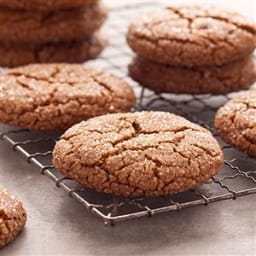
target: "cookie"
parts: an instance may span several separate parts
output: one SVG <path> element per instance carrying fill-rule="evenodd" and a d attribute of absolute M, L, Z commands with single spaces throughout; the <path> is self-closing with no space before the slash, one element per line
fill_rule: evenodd
<path fill-rule="evenodd" d="M 36 11 L 40 10 L 41 11 L 50 11 L 63 10 L 75 8 L 79 8 L 89 4 L 97 2 L 97 0 L 35 0 L 5 0 L 0 0 L 0 6 L 2 7 L 6 7 L 14 9 L 30 10 Z"/>
<path fill-rule="evenodd" d="M 107 113 L 124 112 L 129 110 L 135 105 L 135 97 L 132 89 L 127 83 L 117 77 L 102 71 L 96 70 L 77 64 L 32 64 L 23 67 L 11 69 L 6 71 L 0 75 L 0 122 L 18 126 L 25 128 L 39 130 L 50 130 L 65 129 L 76 123 L 89 118 Z"/>
<path fill-rule="evenodd" d="M 252 156 L 256 156 L 256 90 L 251 90 L 231 100 L 222 107 L 218 111 L 215 118 L 215 127 L 218 132 L 223 140 L 230 144 L 231 144 L 240 150 Z"/>
<path fill-rule="evenodd" d="M 137 112 L 131 113 L 112 114 L 94 118 L 80 123 L 67 130 L 57 143 L 53 152 L 53 162 L 62 174 L 84 185 L 97 191 L 130 197 L 145 196 L 157 196 L 184 191 L 192 188 L 204 182 L 217 173 L 223 163 L 223 154 L 217 142 L 207 130 L 180 117 L 173 114 L 161 112 Z"/>
<path fill-rule="evenodd" d="M 97 33 L 90 38 L 82 40 L 58 43 L 51 43 L 40 45 L 25 44 L 21 45 L 17 44 L 2 45 L 0 42 L 0 66 L 13 67 L 24 65 L 32 63 L 51 63 L 62 62 L 71 63 L 84 62 L 85 60 L 92 59 L 96 58 L 103 50 L 107 44 L 107 40 L 100 34 Z"/>
<path fill-rule="evenodd" d="M 146 87 L 158 93 L 166 92 L 167 93 L 177 93 L 200 94 L 224 94 L 246 88 L 253 84 L 256 80 L 256 62 L 255 57 L 251 56 L 244 59 L 220 66 L 208 67 L 210 66 L 192 68 L 186 67 L 171 66 L 171 65 L 155 63 L 141 58 L 135 58 L 129 66 L 129 72 L 131 77 Z"/>
<path fill-rule="evenodd" d="M 83 39 L 92 35 L 95 31 L 101 27 L 106 18 L 106 10 L 104 6 L 100 4 L 94 4 L 84 8 L 68 10 L 56 12 L 44 13 L 46 12 L 26 11 L 22 11 L 0 8 L 0 21 L 1 25 L 0 30 L 0 42 L 8 44 L 10 43 L 18 43 L 43 44 L 53 42 L 69 41 Z"/>
<path fill-rule="evenodd" d="M 216 7 L 207 5 L 180 5 L 178 6 L 168 6 L 162 9 L 158 9 L 141 15 L 132 22 L 129 28 L 127 37 L 128 43 L 133 50 L 140 56 L 153 61 L 166 64 L 188 66 L 217 65 L 221 65 L 244 57 L 252 53 L 256 46 L 256 25 L 249 20 L 235 12 L 220 9 Z"/>
<path fill-rule="evenodd" d="M 20 233 L 24 226 L 26 221 L 26 213 L 21 202 L 15 197 L 7 192 L 1 185 L 0 187 L 0 248 L 1 248 L 10 242 Z"/>

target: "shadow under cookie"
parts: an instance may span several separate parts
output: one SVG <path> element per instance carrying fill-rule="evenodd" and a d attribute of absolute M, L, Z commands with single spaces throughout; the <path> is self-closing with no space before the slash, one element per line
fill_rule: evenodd
<path fill-rule="evenodd" d="M 140 83 L 144 86 L 158 93 L 177 93 L 200 94 L 223 94 L 247 88 L 256 81 L 256 61 L 254 56 L 250 56 L 244 59 L 220 66 L 212 66 L 191 68 L 174 66 L 156 63 L 137 57 L 133 61 L 129 66 L 129 72 L 132 78 Z"/>

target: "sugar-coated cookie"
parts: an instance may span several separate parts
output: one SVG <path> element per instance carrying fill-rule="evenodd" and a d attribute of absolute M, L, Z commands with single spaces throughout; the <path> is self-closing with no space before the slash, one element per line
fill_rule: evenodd
<path fill-rule="evenodd" d="M 256 25 L 248 19 L 237 13 L 208 5 L 185 5 L 173 6 L 169 6 L 139 15 L 130 25 L 127 37 L 128 42 L 131 48 L 140 56 L 155 62 L 173 65 L 189 66 L 216 65 L 221 65 L 244 57 L 252 53 L 256 45 Z"/>
<path fill-rule="evenodd" d="M 243 93 L 239 96 L 231 100 L 222 107 L 217 113 L 215 119 L 215 126 L 220 135 L 227 143 L 231 144 L 242 151 L 252 156 L 256 156 L 256 90 L 250 90 L 250 91 Z"/>
<path fill-rule="evenodd" d="M 125 112 L 131 109 L 135 103 L 135 97 L 132 89 L 126 82 L 119 78 L 103 71 L 96 70 L 77 64 L 33 64 L 25 66 L 7 70 L 0 75 L 0 122 L 18 126 L 25 128 L 39 130 L 49 130 L 64 129 L 80 121 L 96 116 L 108 113 Z"/>
<path fill-rule="evenodd" d="M 80 123 L 67 130 L 57 143 L 53 152 L 53 161 L 55 166 L 65 175 L 88 187 L 101 192 L 132 197 L 143 196 L 156 196 L 179 192 L 190 189 L 206 181 L 218 172 L 223 162 L 223 156 L 221 148 L 209 131 L 179 116 L 170 113 L 158 112 L 137 112 L 133 113 L 110 114 L 98 117 Z"/>
<path fill-rule="evenodd" d="M 4 246 L 13 240 L 22 230 L 26 222 L 27 217 L 26 212 L 21 202 L 14 196 L 9 193 L 6 189 L 1 186 L 0 187 L 0 248 Z"/>

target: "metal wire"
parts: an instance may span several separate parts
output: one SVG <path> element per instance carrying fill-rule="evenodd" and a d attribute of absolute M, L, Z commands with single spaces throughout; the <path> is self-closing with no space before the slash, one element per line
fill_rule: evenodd
<path fill-rule="evenodd" d="M 221 142 L 225 157 L 225 164 L 221 172 L 209 181 L 193 190 L 178 194 L 155 198 L 144 198 L 130 199 L 98 193 L 82 187 L 75 182 L 61 175 L 54 167 L 51 162 L 51 156 L 53 147 L 59 135 L 45 132 L 36 132 L 0 125 L 0 139 L 10 144 L 13 150 L 21 153 L 29 163 L 37 166 L 41 174 L 48 176 L 59 187 L 65 190 L 68 194 L 79 202 L 91 213 L 103 219 L 105 224 L 113 224 L 117 222 L 138 218 L 145 216 L 152 217 L 157 214 L 161 213 L 181 210 L 185 208 L 200 205 L 207 205 L 211 203 L 223 200 L 232 199 L 251 194 L 256 194 L 256 159 L 248 157 L 230 146 L 223 143 L 215 132 L 213 126 L 213 120 L 216 110 L 228 100 L 234 96 L 234 93 L 226 96 L 198 95 L 194 96 L 186 95 L 156 94 L 142 87 L 130 79 L 127 75 L 127 65 L 131 59 L 132 53 L 127 46 L 125 42 L 125 35 L 127 26 L 134 16 L 143 8 L 143 10 L 156 4 L 156 1 L 139 4 L 126 6 L 118 9 L 112 9 L 110 13 L 110 17 L 105 29 L 110 39 L 110 44 L 101 57 L 96 60 L 88 62 L 89 66 L 100 68 L 110 71 L 124 78 L 132 85 L 137 96 L 137 103 L 134 110 L 159 110 L 173 112 L 183 116 L 203 126 L 213 132 L 214 136 Z"/>

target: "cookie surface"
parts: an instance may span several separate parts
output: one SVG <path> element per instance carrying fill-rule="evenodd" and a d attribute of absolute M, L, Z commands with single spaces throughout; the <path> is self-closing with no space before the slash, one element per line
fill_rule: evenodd
<path fill-rule="evenodd" d="M 158 93 L 166 92 L 167 93 L 177 93 L 200 94 L 222 94 L 247 88 L 256 81 L 256 62 L 255 57 L 251 56 L 244 59 L 220 66 L 206 67 L 201 67 L 193 68 L 172 66 L 153 62 L 140 58 L 135 58 L 129 66 L 129 72 L 132 78 L 140 83 L 144 86 Z"/>
<path fill-rule="evenodd" d="M 0 45 L 0 66 L 13 67 L 20 66 L 32 63 L 51 63 L 62 62 L 71 63 L 84 62 L 85 60 L 92 59 L 96 58 L 103 50 L 107 44 L 105 37 L 98 33 L 96 33 L 89 39 L 87 39 L 62 43 L 52 43 L 40 45 L 13 44 L 5 45 Z"/>
<path fill-rule="evenodd" d="M 256 90 L 251 90 L 231 100 L 222 107 L 217 113 L 215 119 L 215 127 L 223 140 L 232 145 L 252 156 L 256 156 Z"/>
<path fill-rule="evenodd" d="M 129 110 L 135 105 L 135 97 L 133 91 L 126 82 L 108 73 L 88 68 L 82 65 L 76 64 L 32 64 L 23 67 L 10 69 L 0 75 L 0 122 L 30 129 L 41 130 L 49 130 L 64 129 L 76 123 L 89 118 L 107 113 L 124 112 Z"/>
<path fill-rule="evenodd" d="M 21 202 L 15 197 L 7 192 L 1 185 L 0 187 L 0 248 L 1 248 L 10 242 L 20 233 L 24 226 L 26 221 L 26 213 Z"/>
<path fill-rule="evenodd" d="M 41 45 L 45 43 L 78 40 L 88 37 L 101 27 L 106 18 L 106 10 L 104 6 L 100 4 L 95 4 L 82 8 L 49 13 L 30 11 L 20 11 L 3 8 L 0 8 L 0 23 L 2 24 L 0 28 L 0 41 L 7 44 L 12 43 L 20 43 L 39 44 Z"/>
<path fill-rule="evenodd" d="M 94 118 L 76 125 L 67 130 L 55 146 L 53 156 L 54 165 L 65 175 L 88 187 L 102 192 L 132 197 L 143 196 L 156 196 L 179 192 L 192 188 L 205 181 L 217 173 L 223 162 L 222 152 L 217 142 L 207 130 L 180 117 L 169 113 L 159 112 L 135 112 L 137 113 L 113 114 Z"/>
<path fill-rule="evenodd" d="M 2 7 L 6 7 L 16 9 L 30 10 L 39 11 L 37 10 L 44 11 L 52 11 L 69 9 L 82 7 L 88 4 L 99 2 L 96 0 L 35 0 L 6 0 L 0 0 L 0 6 Z"/>
<path fill-rule="evenodd" d="M 130 46 L 138 55 L 145 58 L 156 62 L 173 65 L 191 66 L 212 65 L 221 65 L 239 59 L 252 53 L 256 45 L 256 25 L 237 13 L 225 10 L 218 9 L 217 7 L 205 5 L 181 5 L 179 6 L 168 6 L 165 8 L 152 11 L 140 16 L 132 22 L 129 28 L 127 39 Z"/>

